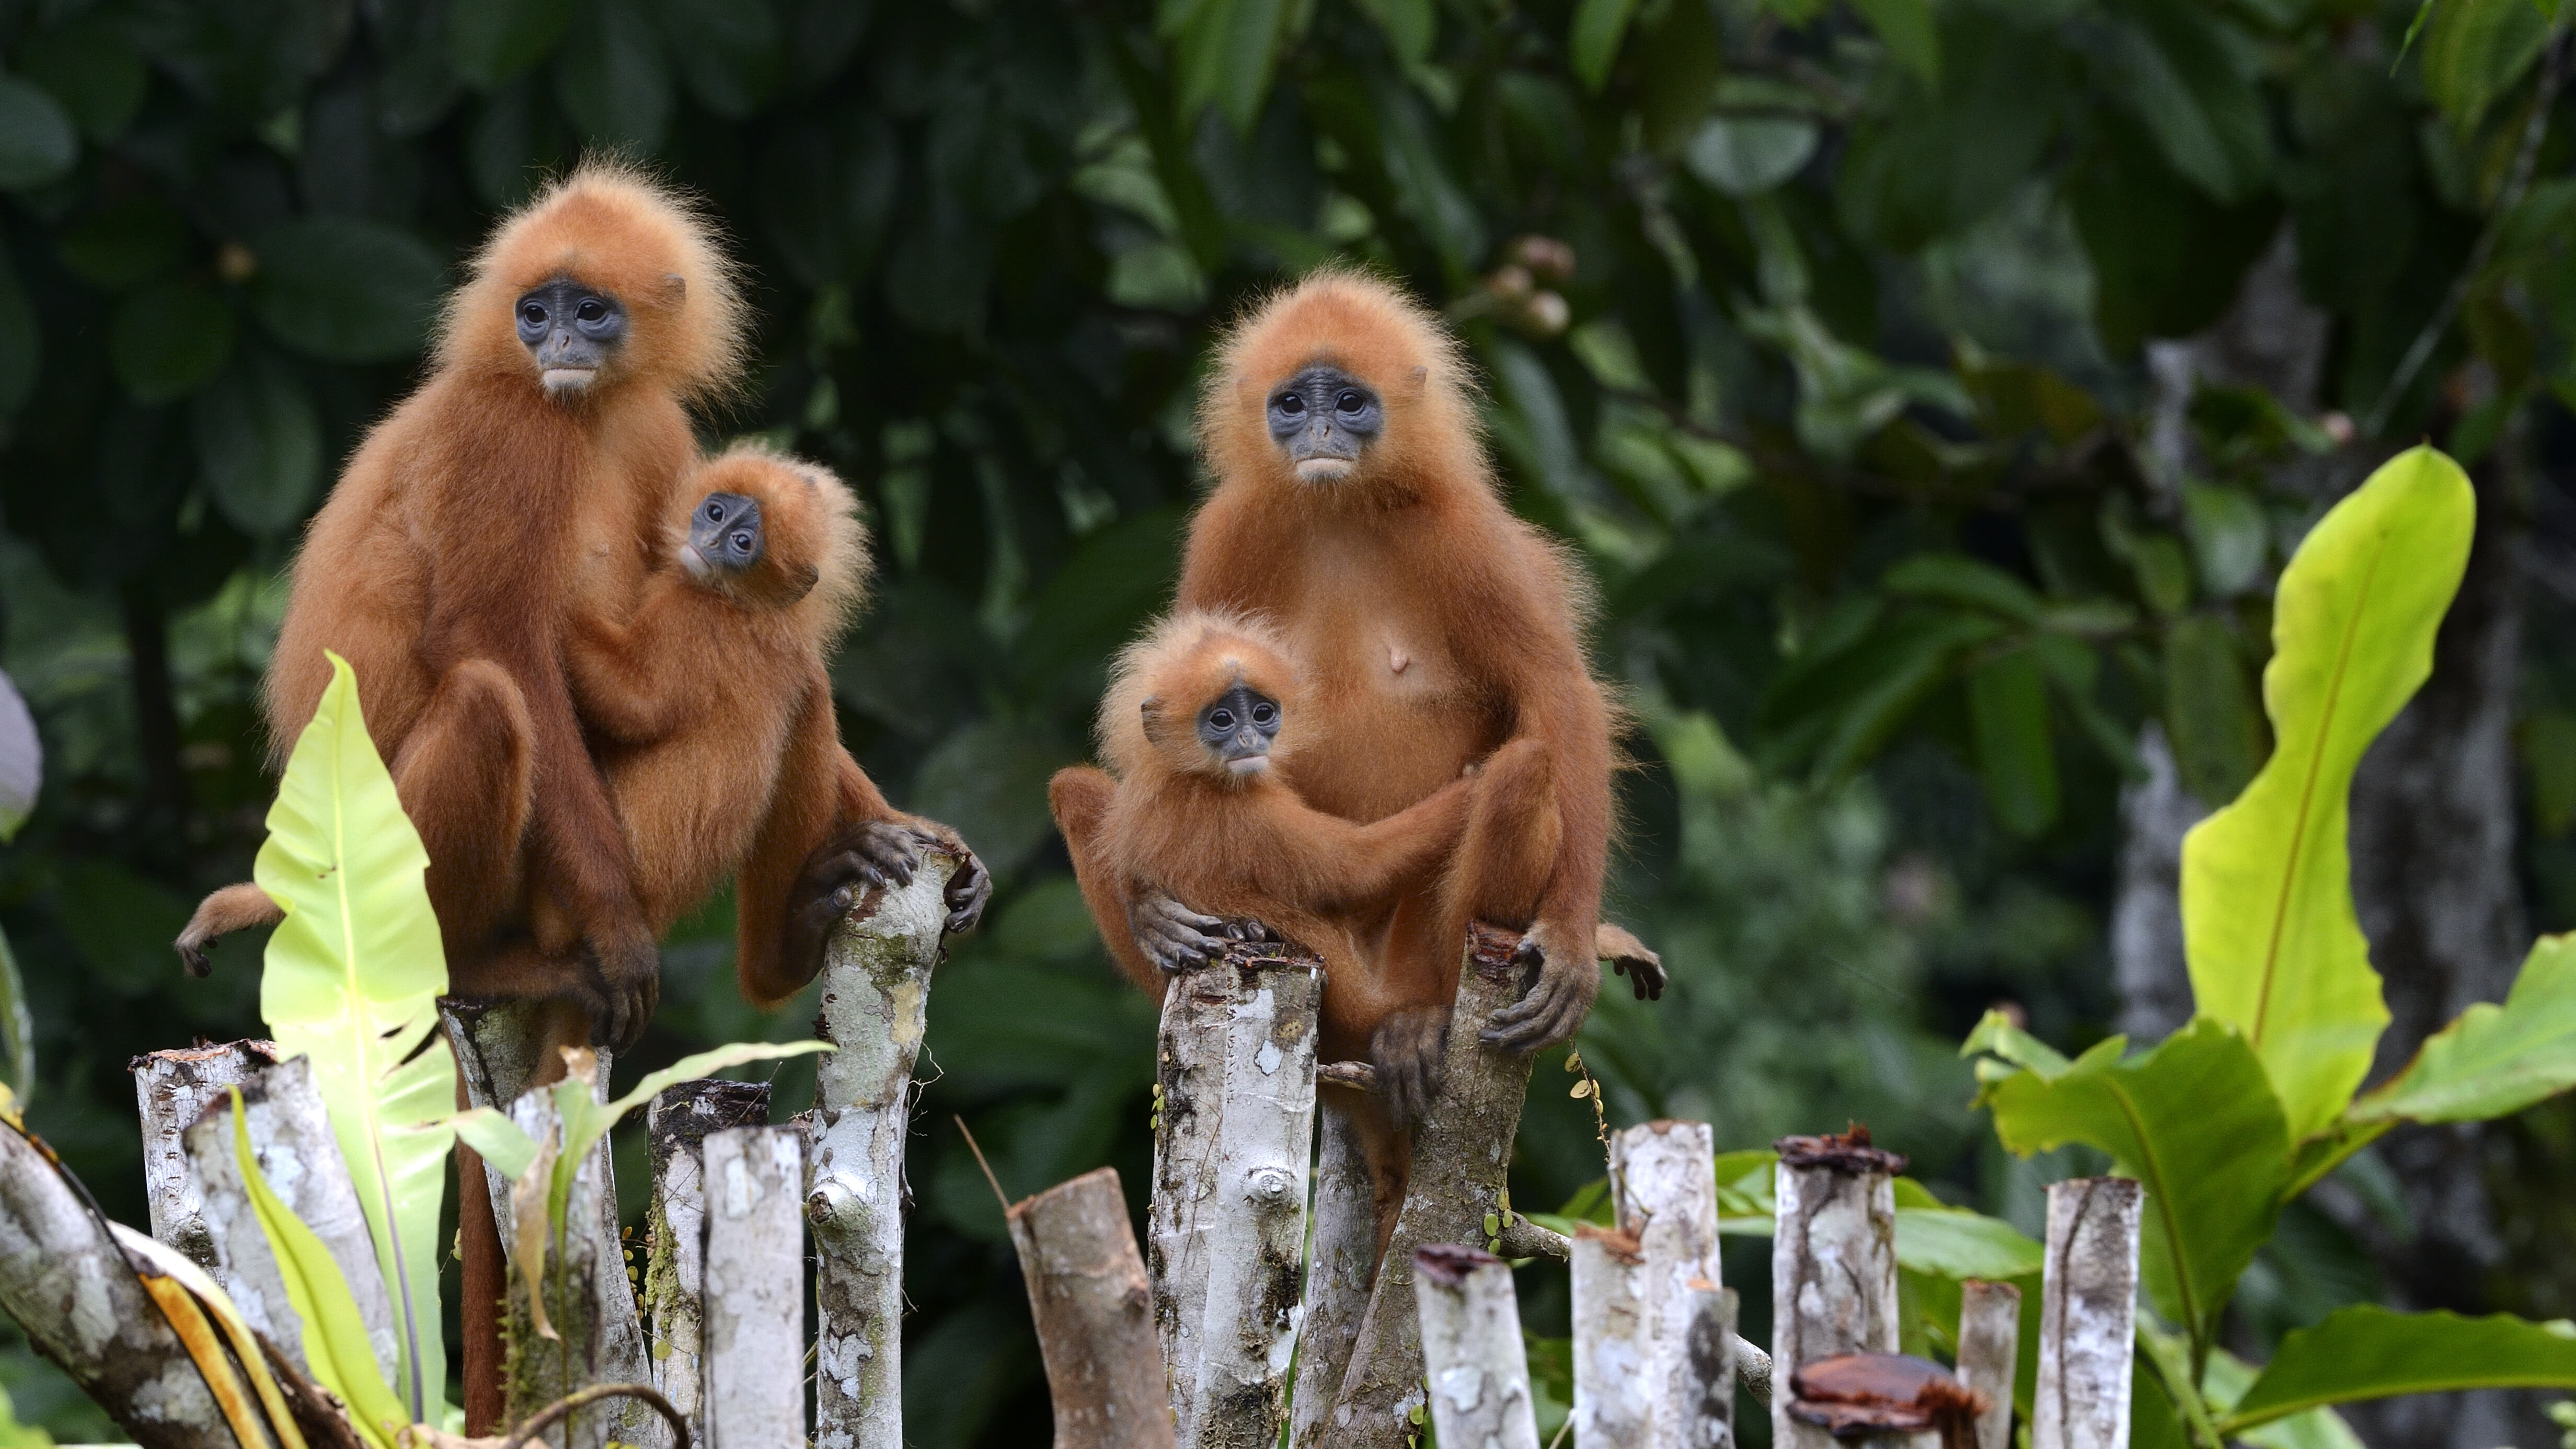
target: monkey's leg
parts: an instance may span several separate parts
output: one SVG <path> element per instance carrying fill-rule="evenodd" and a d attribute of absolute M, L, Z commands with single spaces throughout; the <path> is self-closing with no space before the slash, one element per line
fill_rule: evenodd
<path fill-rule="evenodd" d="M 1412 1142 L 1410 1128 L 1396 1123 L 1383 1096 L 1337 1091 L 1321 1095 L 1328 1109 L 1337 1101 L 1347 1112 L 1358 1137 L 1371 1179 L 1376 1233 L 1376 1256 L 1381 1260 L 1394 1231 L 1408 1185 Z"/>
<path fill-rule="evenodd" d="M 451 962 L 465 958 L 497 928 L 517 904 L 523 891 L 525 838 L 533 802 L 533 731 L 524 698 L 509 674 L 489 660 L 466 659 L 448 670 L 391 763 L 398 797 L 420 835 L 430 861 L 425 880 Z"/>

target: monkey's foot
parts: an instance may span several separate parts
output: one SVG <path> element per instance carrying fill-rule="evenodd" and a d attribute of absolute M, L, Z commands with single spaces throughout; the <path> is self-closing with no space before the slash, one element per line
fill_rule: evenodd
<path fill-rule="evenodd" d="M 1451 1015 L 1448 1007 L 1422 1007 L 1392 1013 L 1381 1022 L 1372 1035 L 1367 1055 L 1374 1072 L 1375 1088 L 1395 1125 L 1401 1129 L 1420 1119 L 1431 1105 L 1439 1086 Z"/>
<path fill-rule="evenodd" d="M 1537 970 L 1537 979 L 1523 999 L 1492 1014 L 1479 1034 L 1486 1045 L 1527 1053 L 1541 1050 L 1572 1038 L 1584 1020 L 1600 987 L 1600 961 L 1593 948 L 1570 952 L 1555 943 L 1549 928 L 1542 922 L 1523 935 L 1512 956 L 1515 967 Z"/>
<path fill-rule="evenodd" d="M 582 949 L 587 978 L 575 997 L 590 1018 L 592 1042 L 622 1056 L 638 1043 L 658 1004 L 659 982 L 658 950 L 648 933 L 606 942 L 584 941 Z"/>
<path fill-rule="evenodd" d="M 1128 913 L 1131 933 L 1139 949 L 1162 973 L 1171 974 L 1213 963 L 1233 941 L 1264 938 L 1259 923 L 1204 915 L 1194 911 L 1158 888 L 1146 887 L 1131 900 Z"/>
<path fill-rule="evenodd" d="M 1616 972 L 1628 978 L 1638 1000 L 1659 1000 L 1669 980 L 1659 955 L 1628 930 L 1605 921 L 1596 927 L 1596 955 Z"/>

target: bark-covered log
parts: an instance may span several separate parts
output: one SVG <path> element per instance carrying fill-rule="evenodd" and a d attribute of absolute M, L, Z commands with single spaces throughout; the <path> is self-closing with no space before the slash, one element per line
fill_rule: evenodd
<path fill-rule="evenodd" d="M 2139 1183 L 2122 1177 L 2067 1180 L 2049 1186 L 2041 1333 L 2032 1428 L 2032 1449 L 2126 1449 L 2130 1422 L 2135 1310 L 2143 1196 Z"/>
<path fill-rule="evenodd" d="M 771 1092 L 767 1084 L 703 1079 L 678 1084 L 658 1094 L 646 1111 L 654 1190 L 648 1212 L 649 1255 L 644 1288 L 644 1307 L 649 1323 L 655 1385 L 689 1423 L 703 1423 L 705 1205 L 702 1143 L 710 1132 L 764 1124 L 768 1119 Z"/>
<path fill-rule="evenodd" d="M 145 1449 L 235 1449 L 235 1441 L 203 1379 L 107 1229 L 52 1157 L 14 1129 L 0 1126 L 0 1309 L 17 1323 L 37 1352 L 63 1369 L 81 1389 Z"/>
<path fill-rule="evenodd" d="M 1150 1289 L 1116 1170 L 1104 1167 L 1028 1198 L 1008 1209 L 1008 1224 L 1024 1277 L 1050 1389 L 1057 1449 L 1168 1449 L 1175 1443 L 1173 1419 L 1151 1307 Z"/>
<path fill-rule="evenodd" d="M 1163 1011 L 1158 1057 L 1160 1105 L 1146 1255 L 1179 1443 L 1233 1449 L 1269 1449 L 1277 1440 L 1298 1319 L 1309 1159 L 1313 1143 L 1315 1030 L 1324 981 L 1320 960 L 1303 952 L 1259 943 L 1237 943 L 1213 964 L 1172 977 Z"/>
<path fill-rule="evenodd" d="M 2021 1290 L 2010 1283 L 1965 1282 L 1958 1337 L 1957 1376 L 1966 1387 L 1984 1397 L 1988 1405 L 1977 1426 L 1978 1449 L 2009 1449 L 2017 1371 L 2021 1304 Z"/>
<path fill-rule="evenodd" d="M 1571 1426 L 1577 1443 L 1587 1449 L 1656 1449 L 1655 1427 L 1662 1386 L 1660 1298 L 1655 1292 L 1648 1260 L 1636 1234 L 1578 1223 L 1571 1248 L 1573 1395 Z"/>
<path fill-rule="evenodd" d="M 155 1052 L 133 1058 L 128 1067 L 134 1078 L 144 1146 L 144 1173 L 151 1234 L 212 1273 L 217 1269 L 215 1250 L 203 1220 L 202 1202 L 191 1176 L 182 1136 L 218 1096 L 256 1070 L 276 1064 L 277 1048 L 263 1039 L 243 1041 Z"/>
<path fill-rule="evenodd" d="M 1377 1249 L 1373 1187 L 1351 1111 L 1357 1094 L 1347 1088 L 1318 1089 L 1318 1142 L 1310 1239 L 1292 1404 L 1291 1444 L 1296 1449 L 1319 1449 L 1328 1442 L 1331 1416 L 1375 1278 Z"/>
<path fill-rule="evenodd" d="M 902 1174 L 914 1068 L 923 1035 L 931 974 L 941 958 L 947 907 L 942 892 L 959 862 L 930 853 L 907 887 L 874 891 L 835 929 L 826 950 L 818 1033 L 838 1048 L 818 1064 L 818 1105 L 800 1118 L 807 1140 L 806 1210 L 817 1254 L 816 1449 L 867 1449 L 901 1444 L 901 1333 L 904 1220 L 909 1198 Z"/>
<path fill-rule="evenodd" d="M 1482 1449 L 1538 1449 L 1524 1344 L 1509 1267 L 1501 1260 L 1476 1248 L 1434 1245 L 1417 1249 L 1411 1256 L 1418 1308 L 1419 1331 L 1429 1392 L 1429 1415 L 1440 1443 Z"/>
<path fill-rule="evenodd" d="M 1636 1232 L 1647 1269 L 1646 1288 L 1657 1330 L 1653 1342 L 1657 1442 L 1671 1446 L 1689 1441 L 1685 1406 L 1700 1396 L 1686 1352 L 1695 1291 L 1721 1286 L 1713 1134 L 1706 1122 L 1655 1121 L 1614 1133 L 1610 1146 L 1610 1174 L 1617 1218 Z"/>
<path fill-rule="evenodd" d="M 280 1064 L 248 1072 L 239 1082 L 254 1159 L 270 1189 L 317 1236 L 343 1271 L 385 1381 L 395 1382 L 398 1342 L 392 1304 L 355 1188 L 305 1057 L 299 1056 Z M 279 1344 L 299 1371 L 307 1373 L 301 1321 L 290 1305 L 279 1265 L 253 1209 L 238 1161 L 230 1096 L 217 1094 L 183 1136 L 193 1194 L 216 1266 L 212 1271 L 252 1328 Z"/>
<path fill-rule="evenodd" d="M 1334 1408 L 1331 1442 L 1341 1449 L 1403 1449 L 1414 1411 L 1423 1405 L 1423 1361 L 1414 1296 L 1414 1251 L 1423 1246 L 1486 1241 L 1488 1219 L 1499 1229 L 1507 1171 L 1533 1058 L 1483 1045 L 1479 1029 L 1491 1014 L 1517 999 L 1519 992 L 1511 957 L 1518 936 L 1478 924 L 1471 929 L 1444 1057 L 1440 1090 L 1415 1132 L 1409 1186 Z"/>
<path fill-rule="evenodd" d="M 704 1142 L 706 1236 L 705 1383 L 704 1443 L 711 1449 L 775 1449 L 804 1443 L 803 1175 L 800 1133 L 792 1127 L 744 1127 L 711 1133 Z"/>
<path fill-rule="evenodd" d="M 1681 1361 L 1672 1385 L 1672 1436 L 1667 1442 L 1683 1449 L 1734 1449 L 1735 1348 L 1740 1341 L 1734 1333 L 1739 1308 L 1737 1292 L 1703 1280 L 1689 1284 L 1680 1305 L 1684 1318 L 1680 1333 Z"/>
<path fill-rule="evenodd" d="M 1781 1449 L 1833 1449 L 1834 1441 L 1824 1430 L 1791 1416 L 1792 1395 L 1777 1389 L 1805 1364 L 1848 1354 L 1893 1354 L 1900 1348 L 1892 1182 L 1906 1159 L 1870 1146 L 1866 1130 L 1857 1128 L 1849 1136 L 1791 1137 L 1779 1142 L 1773 1269 L 1773 1444 Z"/>

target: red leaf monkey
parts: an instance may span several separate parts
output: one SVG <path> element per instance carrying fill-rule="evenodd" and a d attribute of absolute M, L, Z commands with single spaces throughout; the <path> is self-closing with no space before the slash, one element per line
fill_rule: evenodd
<path fill-rule="evenodd" d="M 785 674 L 724 670 L 669 680 L 705 705 L 730 692 L 777 691 L 789 723 L 774 788 L 707 803 L 716 820 L 665 814 L 684 802 L 636 794 L 614 808 L 585 744 L 585 704 L 566 675 L 567 640 L 633 619 L 654 576 L 672 568 L 664 530 L 701 462 L 686 409 L 735 387 L 742 360 L 743 307 L 708 224 L 679 199 L 631 169 L 591 162 L 501 223 L 446 306 L 430 379 L 367 436 L 305 538 L 267 688 L 272 750 L 290 747 L 327 683 L 326 647 L 351 659 L 374 737 L 432 860 L 427 879 L 458 994 L 557 998 L 578 1009 L 593 1037 L 624 1048 L 643 1030 L 658 992 L 656 940 L 677 898 L 647 902 L 646 891 L 704 876 L 702 830 L 749 836 L 739 875 L 739 976 L 748 995 L 767 1003 L 790 994 L 819 969 L 824 924 L 856 886 L 906 877 L 927 842 L 963 852 L 951 832 L 894 811 L 839 745 L 817 648 Z M 178 943 L 194 971 L 211 937 L 276 915 L 254 885 L 210 895 Z M 972 860 L 950 884 L 953 927 L 972 924 L 989 885 Z M 637 850 L 690 852 L 690 860 L 638 859 Z"/>

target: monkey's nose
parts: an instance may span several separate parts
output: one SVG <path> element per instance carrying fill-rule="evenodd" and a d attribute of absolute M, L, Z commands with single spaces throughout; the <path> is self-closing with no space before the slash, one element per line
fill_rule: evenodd
<path fill-rule="evenodd" d="M 1238 733 L 1236 740 L 1236 749 L 1244 755 L 1266 754 L 1266 745 L 1255 730 L 1247 729 Z"/>

